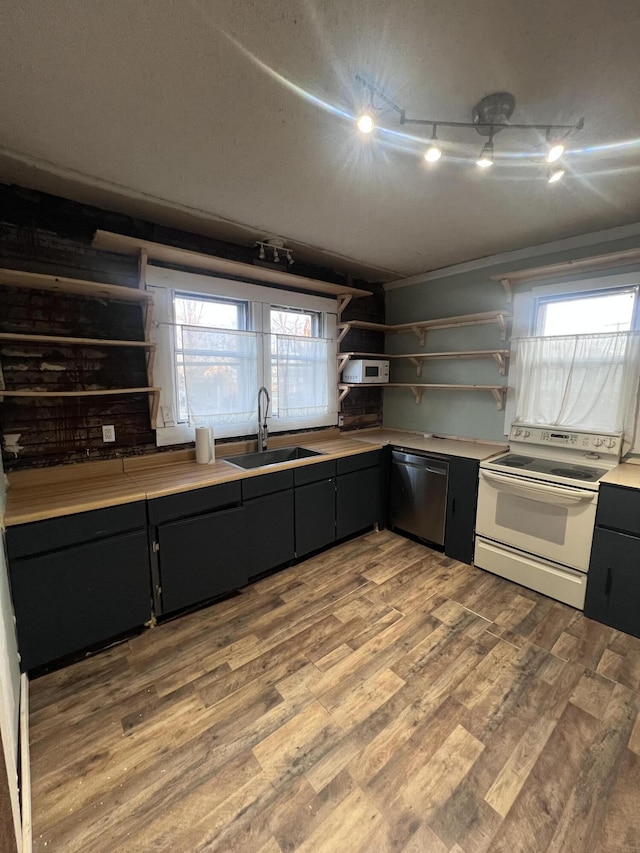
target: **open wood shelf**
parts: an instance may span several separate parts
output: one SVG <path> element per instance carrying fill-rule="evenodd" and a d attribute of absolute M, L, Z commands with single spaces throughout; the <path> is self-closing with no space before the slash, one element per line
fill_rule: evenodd
<path fill-rule="evenodd" d="M 156 343 L 145 341 L 103 339 L 85 338 L 69 336 L 60 336 L 14 333 L 0 333 L 0 340 L 11 341 L 17 341 L 29 343 L 57 343 L 67 345 L 73 345 L 131 347 L 135 347 L 149 349 L 155 349 Z"/>
<path fill-rule="evenodd" d="M 340 331 L 337 341 L 341 341 L 351 328 L 364 329 L 385 332 L 399 332 L 414 331 L 422 347 L 424 344 L 425 336 L 427 331 L 432 330 L 452 328 L 495 323 L 500 327 L 500 340 L 506 340 L 506 326 L 511 317 L 510 313 L 503 311 L 493 311 L 466 315 L 462 315 L 445 318 L 392 325 L 366 322 L 355 320 L 337 324 Z"/>
<path fill-rule="evenodd" d="M 17 333 L 0 332 L 0 341 L 10 341 L 37 344 L 50 344 L 137 348 L 146 350 L 146 367 L 148 387 L 74 391 L 0 390 L 0 401 L 5 397 L 30 398 L 44 398 L 93 397 L 145 393 L 149 394 L 149 403 L 151 426 L 155 430 L 161 389 L 152 385 L 153 367 L 157 345 L 149 340 L 153 307 L 153 296 L 144 290 L 144 264 L 140 263 L 139 272 L 139 288 L 132 288 L 72 278 L 0 268 L 0 285 L 11 287 L 32 289 L 102 299 L 126 301 L 140 305 L 145 337 L 144 341 Z"/>
<path fill-rule="evenodd" d="M 498 410 L 502 410 L 504 406 L 504 396 L 507 390 L 506 386 L 478 385 L 439 384 L 408 383 L 389 383 L 339 384 L 339 402 L 343 401 L 353 388 L 369 388 L 373 387 L 384 388 L 394 387 L 399 388 L 409 388 L 414 395 L 417 405 L 422 401 L 423 391 L 428 390 L 486 391 L 490 392 L 496 401 Z"/>
<path fill-rule="evenodd" d="M 95 248 L 121 254 L 138 256 L 144 252 L 149 261 L 155 260 L 188 268 L 229 275 L 247 281 L 275 284 L 298 290 L 335 296 L 366 297 L 372 295 L 370 291 L 301 276 L 288 272 L 268 268 L 174 247 L 124 235 L 98 230 L 91 245 Z"/>
<path fill-rule="evenodd" d="M 152 299 L 151 295 L 140 289 L 100 283 L 78 279 L 6 269 L 0 269 L 0 285 L 13 287 L 46 290 L 62 293 L 143 303 L 149 303 Z"/>
<path fill-rule="evenodd" d="M 417 375 L 421 377 L 423 362 L 427 360 L 492 358 L 497 362 L 500 375 L 505 375 L 506 369 L 506 360 L 510 355 L 510 351 L 506 349 L 497 349 L 494 350 L 452 351 L 440 352 L 397 354 L 382 354 L 358 352 L 343 352 L 338 354 L 338 371 L 341 372 L 351 358 L 388 359 L 403 359 L 408 360 L 416 366 Z"/>

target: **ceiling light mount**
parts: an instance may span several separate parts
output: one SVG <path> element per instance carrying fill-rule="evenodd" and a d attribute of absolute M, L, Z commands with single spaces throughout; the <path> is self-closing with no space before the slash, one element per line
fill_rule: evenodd
<path fill-rule="evenodd" d="M 279 264 L 281 260 L 286 260 L 288 265 L 293 265 L 294 261 L 291 250 L 285 246 L 285 241 L 279 237 L 270 238 L 266 237 L 262 240 L 256 241 L 255 246 L 259 247 L 258 260 L 265 261 L 272 263 Z"/>
<path fill-rule="evenodd" d="M 478 134 L 485 136 L 491 136 L 509 126 L 509 121 L 515 109 L 516 101 L 514 96 L 506 91 L 489 95 L 483 98 L 473 107 L 472 114 L 473 124 Z"/>

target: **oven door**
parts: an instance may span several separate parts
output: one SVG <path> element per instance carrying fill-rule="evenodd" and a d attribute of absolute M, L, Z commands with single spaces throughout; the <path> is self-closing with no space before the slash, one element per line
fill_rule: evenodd
<path fill-rule="evenodd" d="M 480 469 L 476 534 L 584 572 L 588 570 L 598 496 L 597 491 L 564 486 Z"/>

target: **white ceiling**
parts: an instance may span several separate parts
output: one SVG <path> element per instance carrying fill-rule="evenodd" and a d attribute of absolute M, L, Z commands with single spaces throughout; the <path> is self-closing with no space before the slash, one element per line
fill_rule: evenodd
<path fill-rule="evenodd" d="M 0 181 L 18 183 L 248 245 L 262 235 L 283 235 L 302 257 L 326 262 L 374 278 L 398 278 L 487 255 L 640 220 L 640 144 L 567 155 L 568 175 L 559 185 L 547 185 L 539 158 L 508 157 L 483 175 L 472 164 L 484 140 L 472 131 L 440 132 L 456 157 L 430 169 L 420 158 L 421 146 L 391 146 L 382 138 L 360 139 L 351 121 L 304 96 L 304 92 L 351 114 L 367 99 L 354 75 L 363 74 L 412 115 L 469 121 L 472 104 L 489 92 L 508 90 L 518 99 L 513 121 L 570 123 L 585 115 L 585 128 L 571 143 L 580 149 L 640 138 L 640 3 L 636 0 L 429 0 L 101 0 L 23 0 L 0 8 L 3 48 L 0 54 Z M 535 135 L 519 136 L 497 136 L 496 151 L 522 152 L 540 142 Z M 385 111 L 380 122 L 396 129 L 396 116 Z"/>

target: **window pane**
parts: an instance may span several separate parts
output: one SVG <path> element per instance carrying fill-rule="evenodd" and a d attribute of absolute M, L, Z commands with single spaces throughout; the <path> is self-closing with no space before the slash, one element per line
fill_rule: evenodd
<path fill-rule="evenodd" d="M 317 337 L 319 333 L 319 315 L 312 312 L 302 312 L 284 308 L 271 308 L 271 333 L 275 334 L 292 335 L 310 337 Z"/>
<path fill-rule="evenodd" d="M 246 329 L 245 319 L 246 315 L 246 303 L 204 298 L 199 298 L 195 296 L 176 295 L 174 301 L 175 323 L 194 326 L 205 326 L 214 328 L 237 329 Z"/>
<path fill-rule="evenodd" d="M 539 303 L 537 323 L 537 334 L 547 336 L 599 333 L 630 330 L 632 321 L 635 296 L 635 289 L 608 294 L 597 294 L 565 299 L 543 301 Z"/>

